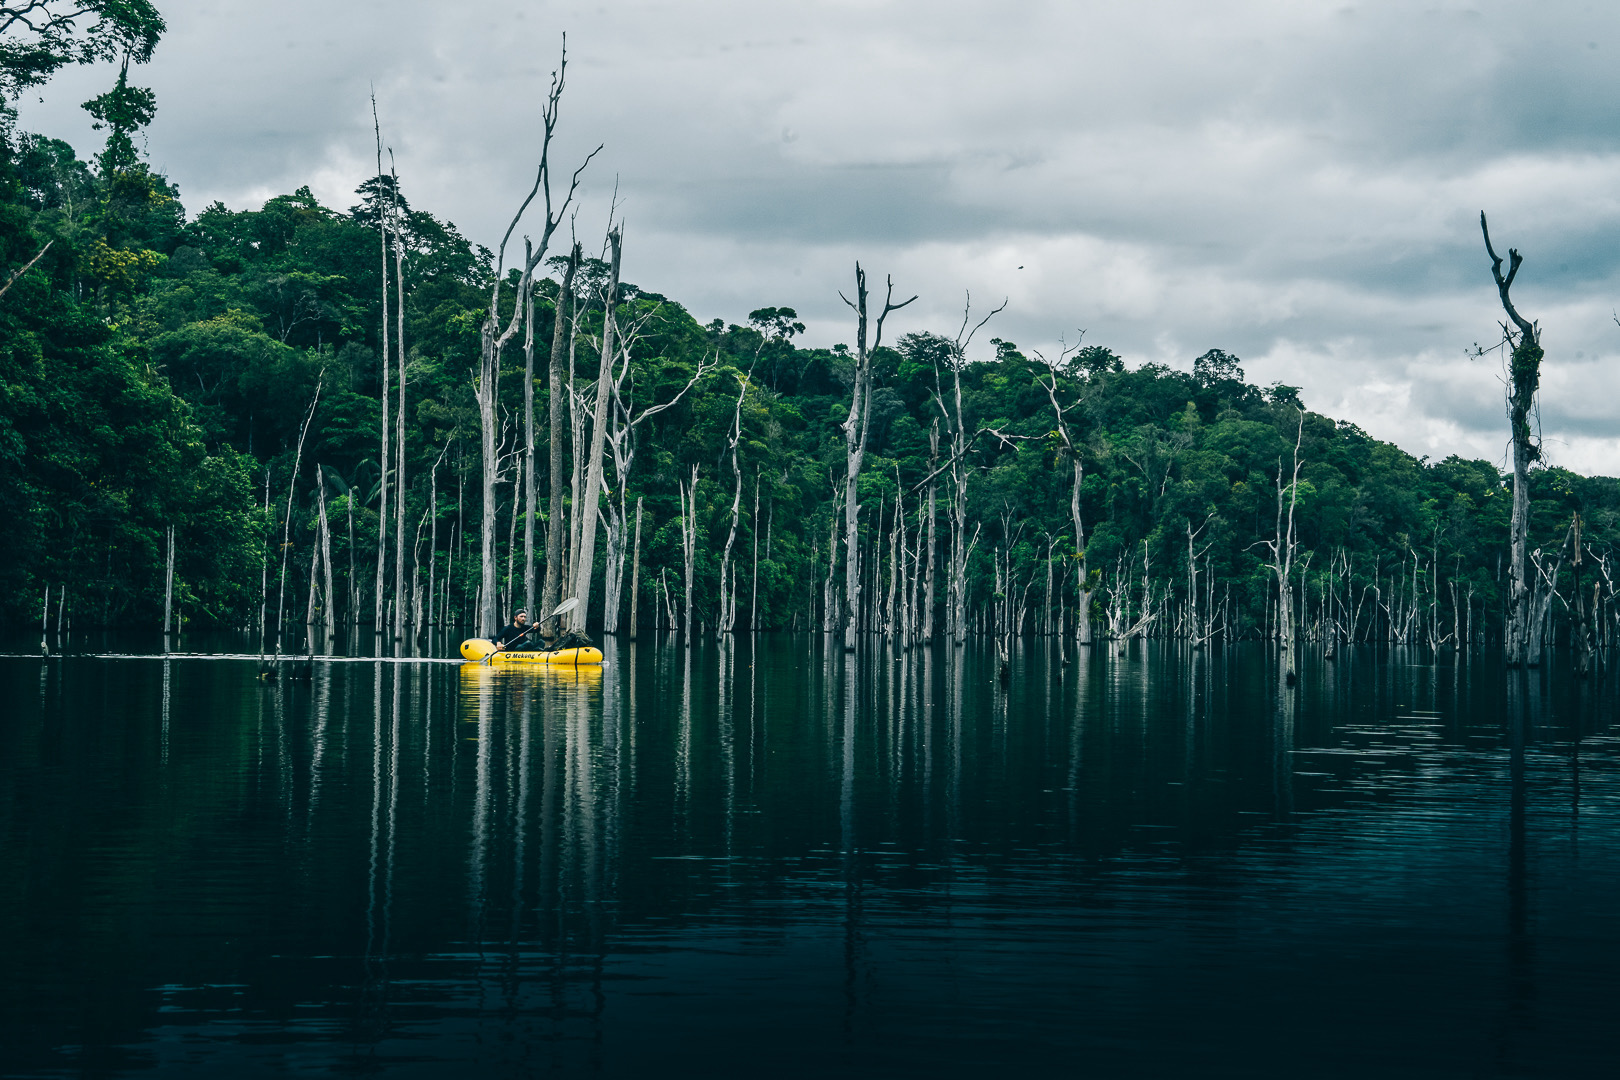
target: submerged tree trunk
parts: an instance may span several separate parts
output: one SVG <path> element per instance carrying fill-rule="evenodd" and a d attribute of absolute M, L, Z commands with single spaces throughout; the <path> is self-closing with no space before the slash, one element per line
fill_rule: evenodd
<path fill-rule="evenodd" d="M 639 556 L 643 507 L 643 498 L 637 497 L 635 534 L 632 557 L 631 582 L 631 594 L 629 620 L 629 637 L 633 642 L 637 636 L 640 561 Z"/>
<path fill-rule="evenodd" d="M 697 529 L 695 500 L 698 469 L 695 464 L 692 468 L 690 488 L 682 483 L 680 492 L 682 511 L 681 529 L 684 566 L 684 625 L 679 627 L 683 635 L 683 643 L 689 647 L 695 631 L 695 619 L 693 607 L 693 589 L 696 554 L 696 537 Z"/>
<path fill-rule="evenodd" d="M 737 447 L 740 440 L 741 409 L 747 392 L 748 383 L 745 376 L 739 380 L 739 394 L 735 411 L 733 429 L 728 442 L 734 481 L 734 497 L 730 512 L 729 529 L 722 556 L 720 579 L 720 611 L 716 623 L 717 638 L 733 632 L 736 612 L 736 584 L 732 553 L 739 523 L 742 477 L 737 454 Z"/>
<path fill-rule="evenodd" d="M 390 443 L 390 355 L 388 236 L 386 215 L 379 206 L 379 227 L 381 262 L 381 298 L 382 304 L 379 366 L 381 423 L 379 469 L 379 513 L 373 632 L 379 635 L 384 632 L 387 535 L 389 522 L 388 495 L 391 464 Z M 376 137 L 377 177 L 382 178 L 380 127 L 377 122 L 375 95 L 372 104 Z"/>
<path fill-rule="evenodd" d="M 1510 558 L 1505 649 L 1509 665 L 1538 665 L 1540 651 L 1531 649 L 1530 589 L 1527 579 L 1527 541 L 1529 521 L 1529 490 L 1528 473 L 1531 463 L 1540 458 L 1540 449 L 1529 423 L 1539 382 L 1539 368 L 1543 355 L 1537 326 L 1520 315 L 1510 300 L 1510 288 L 1524 259 L 1516 249 L 1509 249 L 1509 270 L 1505 277 L 1501 272 L 1502 260 L 1494 251 L 1489 236 L 1486 215 L 1482 212 L 1480 217 L 1482 232 L 1502 305 L 1512 325 L 1504 327 L 1504 341 L 1511 350 L 1508 402 L 1513 449 L 1513 495 L 1510 520 Z"/>
<path fill-rule="evenodd" d="M 927 559 L 921 629 L 922 642 L 931 644 L 933 640 L 935 617 L 935 572 L 937 545 L 935 532 L 937 512 L 936 502 L 937 482 L 936 478 L 939 443 L 938 421 L 934 420 L 930 430 L 930 476 L 927 492 Z"/>
<path fill-rule="evenodd" d="M 540 159 L 533 185 L 511 221 L 497 250 L 488 309 L 481 331 L 481 350 L 477 397 L 481 431 L 482 466 L 481 579 L 478 630 L 485 636 L 492 636 L 498 628 L 496 605 L 496 513 L 494 490 L 498 474 L 496 402 L 501 353 L 518 329 L 523 312 L 523 300 L 532 286 L 534 267 L 542 261 L 551 240 L 576 192 L 580 174 L 600 149 L 593 150 L 573 174 L 566 194 L 559 205 L 553 206 L 549 152 L 559 114 L 560 99 L 565 85 L 566 57 L 565 50 L 543 107 Z M 543 192 L 545 217 L 539 244 L 526 245 L 527 254 L 514 299 L 510 318 L 503 321 L 500 305 L 505 251 L 515 230 L 535 197 Z"/>
<path fill-rule="evenodd" d="M 325 494 L 324 473 L 319 465 L 317 471 L 319 540 L 324 568 L 324 591 L 323 616 L 322 623 L 325 637 L 328 641 L 335 635 L 335 605 L 331 548 L 331 536 Z"/>
<path fill-rule="evenodd" d="M 396 426 L 395 513 L 395 546 L 394 591 L 396 599 L 393 629 L 395 640 L 402 640 L 406 617 L 404 568 L 405 562 L 404 527 L 406 523 L 406 358 L 403 306 L 403 249 L 402 220 L 398 206 L 398 178 L 391 168 L 394 208 L 395 296 L 397 375 L 398 398 L 395 413 Z"/>
<path fill-rule="evenodd" d="M 843 491 L 835 489 L 829 531 L 828 564 L 827 573 L 823 586 L 823 604 L 822 608 L 823 632 L 830 634 L 838 630 L 839 620 L 839 610 L 837 602 L 836 570 L 837 564 L 837 538 L 842 506 Z"/>
<path fill-rule="evenodd" d="M 281 641 L 284 618 L 285 591 L 290 538 L 291 514 L 303 447 L 318 404 L 324 383 L 324 372 L 318 382 L 301 430 L 289 483 L 289 491 L 283 531 L 281 568 L 278 589 L 278 612 L 276 650 L 278 657 L 281 651 Z"/>
<path fill-rule="evenodd" d="M 557 298 L 549 367 L 548 403 L 550 455 L 548 525 L 546 538 L 545 575 L 540 604 L 542 614 L 536 614 L 534 618 L 542 618 L 556 608 L 561 600 L 563 546 L 565 541 L 563 495 L 565 480 L 565 433 L 566 429 L 564 368 L 570 353 L 568 346 L 572 327 L 575 273 L 582 259 L 581 247 L 576 242 L 570 252 Z"/>
<path fill-rule="evenodd" d="M 1292 681 L 1296 672 L 1296 631 L 1294 623 L 1291 587 L 1291 577 L 1297 548 L 1295 514 L 1297 505 L 1298 479 L 1301 463 L 1299 453 L 1303 430 L 1303 412 L 1300 412 L 1291 480 L 1285 485 L 1283 481 L 1282 463 L 1278 460 L 1276 539 L 1265 542 L 1272 555 L 1272 568 L 1278 584 L 1277 613 L 1277 630 L 1282 649 L 1282 669 L 1287 680 Z M 1285 520 L 1283 504 L 1285 489 L 1289 496 Z"/>
<path fill-rule="evenodd" d="M 846 442 L 846 469 L 844 505 L 846 577 L 844 625 L 845 652 L 854 652 L 860 612 L 861 591 L 858 525 L 859 506 L 858 481 L 868 441 L 870 411 L 872 354 L 880 348 L 883 326 L 888 314 L 913 302 L 916 296 L 897 304 L 892 303 L 892 278 L 887 279 L 887 289 L 883 309 L 875 321 L 875 333 L 869 352 L 867 339 L 868 317 L 866 277 L 863 268 L 856 263 L 856 300 L 842 299 L 857 315 L 857 339 L 856 362 L 850 409 L 842 426 Z"/>
<path fill-rule="evenodd" d="M 535 565 L 534 536 L 537 488 L 535 472 L 534 376 L 534 289 L 532 285 L 520 302 L 524 305 L 524 427 L 523 552 L 523 585 L 520 602 L 525 609 L 532 609 L 535 605 Z M 530 610 L 531 621 L 542 617 L 539 611 Z"/>
<path fill-rule="evenodd" d="M 583 504 L 578 514 L 580 544 L 578 558 L 574 568 L 574 594 L 581 602 L 567 615 L 567 625 L 572 629 L 583 631 L 586 625 L 593 567 L 598 508 L 603 478 L 604 447 L 614 351 L 615 314 L 621 261 L 621 231 L 615 228 L 608 235 L 610 250 L 610 276 L 605 302 L 603 340 L 595 398 Z"/>

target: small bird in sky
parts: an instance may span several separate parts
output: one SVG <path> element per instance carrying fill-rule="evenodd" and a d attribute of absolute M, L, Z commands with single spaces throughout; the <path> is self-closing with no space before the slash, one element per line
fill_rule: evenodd
<path fill-rule="evenodd" d="M 1017 269 L 1021 270 L 1024 269 L 1024 265 L 1020 265 Z"/>

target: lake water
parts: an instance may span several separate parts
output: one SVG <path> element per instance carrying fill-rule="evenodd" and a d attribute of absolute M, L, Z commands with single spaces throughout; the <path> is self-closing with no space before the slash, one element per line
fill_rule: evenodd
<path fill-rule="evenodd" d="M 1513 677 L 1488 659 L 1364 649 L 1304 659 L 1297 689 L 1279 688 L 1274 660 L 1257 645 L 1196 653 L 1156 642 L 1063 665 L 1047 643 L 1023 644 L 1004 688 L 985 649 L 845 654 L 815 638 L 766 635 L 729 645 L 607 642 L 608 666 L 575 672 L 369 660 L 318 661 L 309 682 L 258 683 L 251 658 L 0 657 L 0 1076 L 395 1074 L 403 1076 L 979 1076 L 999 1067 L 1098 1076 L 1611 1076 L 1620 999 L 1620 762 L 1614 674 L 1578 683 L 1559 666 Z"/>

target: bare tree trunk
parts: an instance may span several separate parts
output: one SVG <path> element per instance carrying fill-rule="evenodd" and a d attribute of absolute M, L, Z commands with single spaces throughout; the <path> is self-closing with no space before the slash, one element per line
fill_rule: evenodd
<path fill-rule="evenodd" d="M 166 643 L 171 632 L 172 620 L 172 607 L 175 549 L 175 527 L 171 524 L 166 527 L 166 549 L 165 601 L 163 631 Z M 45 596 L 45 619 L 48 620 L 49 600 L 49 588 L 47 584 Z M 45 633 L 45 623 L 42 619 L 42 639 Z"/>
<path fill-rule="evenodd" d="M 436 558 L 437 548 L 437 482 L 438 464 L 430 471 L 430 496 L 429 513 L 430 519 L 428 599 L 426 620 L 428 625 L 435 624 L 434 605 L 437 594 Z M 445 447 L 448 449 L 448 439 Z"/>
<path fill-rule="evenodd" d="M 1303 414 L 1301 410 L 1291 480 L 1285 486 L 1280 458 L 1278 464 L 1277 487 L 1277 539 L 1264 542 L 1273 555 L 1272 567 L 1278 584 L 1277 628 L 1282 647 L 1282 668 L 1287 679 L 1292 680 L 1296 672 L 1295 656 L 1296 640 L 1291 589 L 1291 576 L 1297 547 L 1295 521 L 1299 472 L 1302 464 L 1299 454 L 1303 428 Z M 1285 528 L 1283 504 L 1285 489 L 1289 494 Z"/>
<path fill-rule="evenodd" d="M 629 636 L 632 641 L 636 640 L 638 619 L 639 581 L 639 553 L 643 504 L 643 499 L 638 496 L 636 512 L 635 536 L 632 560 Z"/>
<path fill-rule="evenodd" d="M 684 599 L 684 625 L 679 628 L 683 634 L 684 644 L 690 647 L 691 639 L 695 632 L 695 619 L 693 605 L 693 588 L 695 567 L 697 522 L 695 500 L 698 469 L 695 464 L 692 468 L 690 488 L 682 484 L 682 519 L 681 524 L 683 549 L 685 590 Z"/>
<path fill-rule="evenodd" d="M 733 632 L 735 622 L 736 602 L 735 573 L 731 558 L 740 517 L 740 501 L 742 486 L 742 476 L 737 455 L 737 447 L 740 440 L 740 416 L 748 385 L 747 377 L 739 378 L 739 394 L 735 411 L 733 429 L 728 442 L 734 479 L 734 496 L 730 514 L 729 532 L 722 556 L 720 580 L 720 610 L 716 625 L 717 639 Z"/>
<path fill-rule="evenodd" d="M 904 519 L 903 506 L 903 490 L 899 485 L 899 472 L 897 464 L 897 498 L 892 521 L 890 541 L 890 571 L 884 603 L 884 633 L 892 637 L 899 636 L 899 620 L 896 605 L 896 595 L 903 597 L 898 591 L 903 569 L 902 553 L 900 544 Z"/>
<path fill-rule="evenodd" d="M 1575 657 L 1574 670 L 1578 677 L 1590 676 L 1592 655 L 1591 625 L 1589 618 L 1591 609 L 1595 608 L 1596 594 L 1593 595 L 1593 604 L 1589 608 L 1581 582 L 1583 561 L 1582 542 L 1582 520 L 1578 513 L 1572 519 L 1573 547 L 1572 569 L 1574 576 L 1573 592 L 1575 601 L 1571 628 Z M 1455 583 L 1453 583 L 1454 624 L 1456 622 Z"/>
<path fill-rule="evenodd" d="M 318 516 L 322 557 L 325 573 L 324 581 L 323 628 L 326 640 L 330 640 L 335 635 L 335 604 L 329 520 L 327 510 L 323 469 L 317 466 Z"/>
<path fill-rule="evenodd" d="M 1057 429 L 1063 441 L 1065 453 L 1070 457 L 1073 471 L 1070 499 L 1070 511 L 1074 532 L 1078 567 L 1077 585 L 1076 640 L 1079 645 L 1091 645 L 1093 638 L 1090 613 L 1093 592 L 1086 560 L 1086 543 L 1080 507 L 1080 493 L 1083 480 L 1083 463 L 1078 446 L 1070 434 L 1064 408 L 1057 399 L 1057 365 L 1049 364 L 1048 380 L 1044 385 L 1056 415 Z"/>
<path fill-rule="evenodd" d="M 1005 307 L 1005 303 L 992 311 L 969 331 L 971 304 L 970 297 L 964 309 L 964 320 L 950 351 L 949 362 L 952 378 L 951 404 L 940 384 L 938 368 L 936 363 L 936 403 L 945 422 L 951 450 L 948 466 L 952 489 L 951 526 L 951 555 L 948 567 L 947 600 L 949 634 L 956 645 L 964 645 L 968 627 L 966 607 L 966 567 L 972 544 L 967 541 L 965 533 L 967 493 L 967 476 L 965 460 L 971 442 L 966 435 L 961 386 L 961 370 L 965 363 L 966 348 L 978 330 Z M 973 544 L 979 533 L 976 528 Z"/>
<path fill-rule="evenodd" d="M 937 514 L 936 501 L 937 481 L 931 476 L 928 486 L 927 505 L 927 561 L 925 591 L 922 615 L 922 641 L 931 644 L 933 640 L 935 613 L 935 571 L 937 544 L 935 532 Z M 934 420 L 930 432 L 930 473 L 935 474 L 938 470 L 934 464 L 938 457 L 939 439 L 938 420 Z"/>
<path fill-rule="evenodd" d="M 1073 461 L 1073 479 L 1070 504 L 1071 516 L 1075 531 L 1077 551 L 1078 576 L 1076 623 L 1076 640 L 1078 645 L 1091 645 L 1093 641 L 1093 631 L 1091 619 L 1091 605 L 1094 593 L 1085 553 L 1086 549 L 1079 495 L 1083 479 L 1083 465 L 1077 454 Z"/>
<path fill-rule="evenodd" d="M 516 333 L 523 314 L 523 299 L 532 287 L 534 267 L 542 261 L 550 241 L 576 191 L 580 175 L 600 147 L 593 151 L 573 173 L 567 193 L 560 205 L 553 209 L 549 152 L 559 113 L 560 99 L 565 85 L 566 57 L 565 49 L 543 108 L 540 161 L 534 183 L 510 223 L 497 250 L 487 316 L 481 330 L 480 371 L 477 392 L 481 430 L 483 510 L 481 528 L 481 575 L 479 629 L 485 637 L 497 631 L 495 542 L 496 516 L 494 489 L 498 471 L 496 402 L 501 351 Z M 543 191 L 546 217 L 539 245 L 526 244 L 525 265 L 519 281 L 510 318 L 501 327 L 500 295 L 503 282 L 504 254 L 510 239 L 531 202 Z"/>
<path fill-rule="evenodd" d="M 535 507 L 537 492 L 535 468 L 534 378 L 534 289 L 532 285 L 521 301 L 524 306 L 524 481 L 523 504 L 524 509 L 523 578 L 522 605 L 527 609 L 535 606 L 535 554 L 534 549 Z M 536 610 L 530 613 L 531 620 L 538 620 L 542 614 Z"/>
<path fill-rule="evenodd" d="M 563 546 L 565 538 L 563 497 L 565 444 L 564 427 L 564 407 L 565 401 L 564 366 L 572 351 L 567 346 L 571 336 L 575 273 L 582 259 L 581 247 L 575 242 L 570 252 L 558 294 L 549 366 L 549 440 L 550 444 L 549 515 L 546 543 L 546 568 L 540 607 L 543 614 L 549 614 L 561 601 Z"/>
<path fill-rule="evenodd" d="M 1510 558 L 1507 621 L 1505 641 L 1507 663 L 1513 666 L 1539 664 L 1540 654 L 1530 649 L 1530 590 L 1527 580 L 1526 552 L 1529 521 L 1528 471 L 1532 462 L 1540 458 L 1540 447 L 1528 423 L 1539 382 L 1539 368 L 1543 355 L 1537 326 L 1520 315 L 1510 300 L 1510 288 L 1524 259 L 1515 248 L 1509 251 L 1510 266 L 1505 278 L 1501 272 L 1502 259 L 1496 255 L 1490 241 L 1486 216 L 1481 212 L 1481 226 L 1500 300 L 1513 326 L 1504 326 L 1505 340 L 1511 351 L 1508 399 L 1513 449 L 1514 481 L 1510 525 Z"/>
<path fill-rule="evenodd" d="M 278 613 L 276 651 L 279 658 L 281 650 L 281 639 L 284 622 L 285 589 L 290 538 L 291 513 L 303 446 L 318 403 L 324 382 L 324 373 L 319 379 L 300 434 L 289 484 L 289 492 L 283 532 L 281 568 L 278 589 Z"/>
<path fill-rule="evenodd" d="M 759 627 L 757 602 L 759 559 L 759 544 L 758 515 L 760 499 L 760 474 L 756 470 L 756 489 L 753 510 L 751 517 L 751 529 L 753 533 L 752 580 L 750 611 L 750 631 L 757 631 Z"/>
<path fill-rule="evenodd" d="M 614 349 L 615 313 L 621 261 L 621 231 L 617 228 L 609 231 L 610 259 L 610 276 L 605 302 L 603 341 L 597 382 L 583 507 L 579 513 L 580 537 L 579 557 L 574 568 L 574 595 L 581 601 L 566 618 L 571 629 L 583 630 L 586 625 L 593 568 L 598 508 L 603 477 L 603 464 L 607 414 L 612 387 L 612 372 Z"/>
<path fill-rule="evenodd" d="M 306 634 L 310 644 L 310 651 L 313 652 L 314 631 L 319 593 L 320 567 L 320 549 L 318 534 L 312 544 L 306 607 Z"/>
<path fill-rule="evenodd" d="M 835 489 L 832 511 L 832 518 L 829 528 L 829 563 L 823 589 L 823 631 L 830 634 L 836 631 L 839 625 L 836 584 L 837 548 L 838 520 L 841 515 L 843 492 Z"/>
<path fill-rule="evenodd" d="M 359 620 L 359 586 L 355 571 L 354 514 L 355 492 L 351 487 L 347 494 L 348 542 L 349 556 L 348 587 L 348 611 L 346 615 L 346 622 L 357 628 Z"/>
<path fill-rule="evenodd" d="M 846 580 L 844 631 L 844 650 L 851 653 L 855 649 L 861 598 L 858 523 L 859 506 L 858 481 L 868 440 L 870 411 L 871 353 L 880 348 L 883 326 L 888 314 L 913 302 L 916 296 L 897 304 L 892 303 L 892 278 L 887 279 L 887 289 L 883 309 L 876 319 L 874 339 L 869 353 L 867 340 L 868 320 L 866 279 L 864 270 L 856 263 L 856 301 L 843 300 L 857 315 L 857 341 L 856 364 L 850 410 L 843 426 L 846 442 L 846 475 L 844 509 L 845 524 Z"/>
<path fill-rule="evenodd" d="M 515 597 L 515 570 L 514 566 L 517 543 L 517 524 L 520 513 L 521 495 L 523 484 L 523 457 L 518 456 L 516 467 L 519 475 L 513 480 L 511 504 L 509 515 L 508 537 L 504 594 L 509 610 L 515 612 L 520 606 Z"/>
<path fill-rule="evenodd" d="M 481 505 L 479 609 L 475 634 L 492 638 L 498 629 L 496 606 L 496 511 L 495 488 L 498 474 L 496 397 L 500 363 L 500 351 L 495 330 L 497 317 L 496 302 L 492 300 L 489 320 L 485 322 L 482 337 L 481 373 L 477 393 L 480 424 L 480 441 L 482 465 L 480 484 Z"/>
<path fill-rule="evenodd" d="M 392 463 L 390 449 L 390 355 L 388 236 L 386 215 L 379 202 L 378 210 L 381 262 L 381 294 L 382 308 L 380 353 L 379 357 L 381 424 L 377 566 L 375 587 L 373 632 L 379 636 L 384 632 L 387 535 L 389 522 L 388 503 L 389 480 Z M 372 101 L 376 139 L 376 174 L 380 182 L 382 175 L 380 127 L 377 120 L 375 94 Z"/>
<path fill-rule="evenodd" d="M 393 177 L 395 277 L 396 300 L 395 305 L 398 400 L 396 412 L 397 435 L 396 439 L 395 504 L 395 547 L 394 592 L 396 599 L 393 633 L 396 641 L 403 639 L 403 630 L 406 619 L 404 566 L 405 562 L 404 527 L 406 523 L 406 356 L 403 305 L 403 223 L 398 206 L 398 177 L 391 167 Z"/>

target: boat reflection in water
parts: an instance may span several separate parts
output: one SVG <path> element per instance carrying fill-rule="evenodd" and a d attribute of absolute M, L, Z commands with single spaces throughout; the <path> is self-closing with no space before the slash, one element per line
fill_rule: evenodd
<path fill-rule="evenodd" d="M 0 659 L 0 787 L 11 810 L 0 843 L 11 886 L 0 889 L 0 1042 L 16 1072 L 279 1072 L 289 1068 L 463 1072 L 978 1074 L 993 1066 L 1171 1073 L 1223 1061 L 1241 1075 L 1579 1074 L 1605 1066 L 1620 930 L 1607 912 L 1620 885 L 1620 744 L 1611 725 L 1615 675 L 1579 684 L 1553 669 L 1508 676 L 1481 658 L 1351 649 L 1302 659 L 1296 688 L 1262 649 L 1188 650 L 1152 643 L 1064 659 L 1052 641 L 1016 648 L 1005 687 L 992 650 L 868 648 L 854 655 L 820 638 L 604 641 L 605 666 L 451 664 L 406 658 L 316 660 L 309 682 L 258 683 L 252 659 Z"/>

